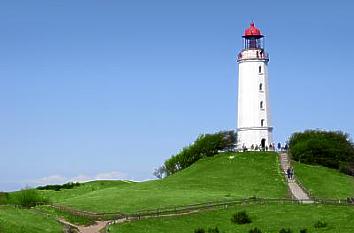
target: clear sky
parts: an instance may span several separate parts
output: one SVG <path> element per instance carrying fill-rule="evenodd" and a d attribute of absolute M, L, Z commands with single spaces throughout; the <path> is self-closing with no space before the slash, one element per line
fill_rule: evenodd
<path fill-rule="evenodd" d="M 7 0 L 0 3 L 0 190 L 11 190 L 30 185 L 78 180 L 118 178 L 140 180 L 152 178 L 152 170 L 184 146 L 192 142 L 199 134 L 236 128 L 237 72 L 236 55 L 242 47 L 242 33 L 252 19 L 266 36 L 266 50 L 270 53 L 269 74 L 271 103 L 275 142 L 284 141 L 292 132 L 312 128 L 344 131 L 354 135 L 354 48 L 353 44 L 354 30 L 354 4 L 350 1 L 183 1 L 159 1 L 67 0 L 57 1 L 39 0 L 29 1 Z"/>

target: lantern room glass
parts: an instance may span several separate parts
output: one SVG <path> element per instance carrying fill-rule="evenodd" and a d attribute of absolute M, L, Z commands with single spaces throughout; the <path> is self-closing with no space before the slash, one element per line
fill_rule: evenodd
<path fill-rule="evenodd" d="M 244 49 L 264 49 L 264 37 L 244 37 Z"/>

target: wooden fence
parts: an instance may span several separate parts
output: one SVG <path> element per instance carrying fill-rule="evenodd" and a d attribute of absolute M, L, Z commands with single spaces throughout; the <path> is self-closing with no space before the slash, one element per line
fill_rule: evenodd
<path fill-rule="evenodd" d="M 95 221 L 104 220 L 111 220 L 106 227 L 106 233 L 109 225 L 121 222 L 128 221 L 134 221 L 142 219 L 166 216 L 170 216 L 186 214 L 196 212 L 209 210 L 224 209 L 235 206 L 240 205 L 257 204 L 261 204 L 280 203 L 278 204 L 291 203 L 302 204 L 304 201 L 287 198 L 274 199 L 268 198 L 260 198 L 252 197 L 254 198 L 240 199 L 235 199 L 224 201 L 216 201 L 192 204 L 188 205 L 167 207 L 163 208 L 141 210 L 134 213 L 110 212 L 96 213 L 88 211 L 79 210 L 66 206 L 59 205 L 55 204 L 39 203 L 61 211 L 69 213 L 73 215 L 85 217 Z M 354 205 L 354 198 L 341 199 L 320 199 L 312 198 L 313 204 L 345 205 Z"/>
<path fill-rule="evenodd" d="M 183 214 L 207 210 L 210 209 L 224 209 L 233 206 L 237 205 L 256 204 L 279 203 L 283 204 L 286 203 L 295 203 L 300 204 L 304 202 L 300 200 L 291 199 L 287 198 L 278 199 L 262 198 L 249 198 L 247 199 L 236 199 L 225 201 L 218 201 L 208 202 L 186 205 L 152 209 L 141 210 L 133 213 L 111 212 L 107 212 L 97 213 L 86 211 L 77 210 L 66 206 L 56 205 L 53 204 L 48 206 L 56 209 L 73 214 L 74 215 L 86 217 L 93 220 L 119 220 L 123 219 L 130 220 L 137 220 L 148 217 L 153 217 Z M 331 199 L 312 199 L 315 204 L 324 204 L 347 205 L 354 205 L 354 203 L 346 199 L 339 200 Z"/>

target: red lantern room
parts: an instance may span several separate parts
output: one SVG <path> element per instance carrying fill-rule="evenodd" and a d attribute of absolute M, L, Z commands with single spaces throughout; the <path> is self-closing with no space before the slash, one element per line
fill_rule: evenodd
<path fill-rule="evenodd" d="M 244 35 L 242 36 L 244 39 L 244 49 L 263 49 L 264 47 L 264 42 L 263 37 L 264 37 L 259 29 L 255 27 L 254 23 L 252 22 L 250 25 L 250 27 L 246 29 Z"/>

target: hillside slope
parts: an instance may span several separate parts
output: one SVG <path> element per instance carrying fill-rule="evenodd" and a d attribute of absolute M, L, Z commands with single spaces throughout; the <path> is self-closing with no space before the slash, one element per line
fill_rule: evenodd
<path fill-rule="evenodd" d="M 354 197 L 354 177 L 349 176 L 339 172 L 337 170 L 324 167 L 320 166 L 315 166 L 311 165 L 301 164 L 297 162 L 293 162 L 295 169 L 297 179 L 302 183 L 311 194 L 313 196 L 317 198 L 330 199 L 344 199 L 348 197 Z"/>
<path fill-rule="evenodd" d="M 287 187 L 280 172 L 277 154 L 273 153 L 248 152 L 246 153 L 227 153 L 201 160 L 190 167 L 184 170 L 164 179 L 135 183 L 131 183 L 127 185 L 119 185 L 115 187 L 106 188 L 67 198 L 59 198 L 61 191 L 57 192 L 55 200 L 60 204 L 84 210 L 88 210 L 96 212 L 115 212 L 119 211 L 128 213 L 144 209 L 152 209 L 218 200 L 223 200 L 233 198 L 246 198 L 254 196 L 258 197 L 275 198 L 282 198 L 287 196 Z M 71 196 L 66 193 L 65 196 Z"/>
<path fill-rule="evenodd" d="M 17 208 L 9 206 L 0 206 L 0 233 L 6 232 L 11 233 L 36 233 L 41 232 L 54 233 L 58 233 L 63 232 L 63 226 L 57 222 L 54 218 L 46 216 L 39 214 L 33 210 Z"/>
<path fill-rule="evenodd" d="M 335 232 L 346 233 L 350 233 L 354 232 L 354 208 L 350 206 L 318 205 L 280 204 L 252 204 L 236 206 L 223 210 L 210 211 L 181 216 L 146 219 L 139 221 L 134 221 L 110 226 L 109 232 L 130 233 L 150 233 L 154 232 L 185 233 L 191 233 L 196 229 L 201 227 L 205 229 L 218 227 L 219 231 L 225 233 L 231 233 L 240 232 L 244 233 L 256 227 L 265 232 L 277 233 L 282 228 L 290 228 L 296 233 L 305 228 L 310 232 L 324 232 L 331 233 Z M 239 211 L 246 211 L 252 220 L 252 224 L 247 224 L 239 225 L 235 224 L 230 221 L 232 215 Z M 321 229 L 314 228 L 314 223 L 320 220 L 326 222 L 328 226 Z"/>
<path fill-rule="evenodd" d="M 58 202 L 62 201 L 66 199 L 78 197 L 98 190 L 102 190 L 108 188 L 119 188 L 130 185 L 136 183 L 131 181 L 111 180 L 98 180 L 96 181 L 91 181 L 83 183 L 76 187 L 71 189 L 61 189 L 60 191 L 46 190 L 41 190 L 40 193 L 45 197 L 49 199 L 53 202 Z"/>

